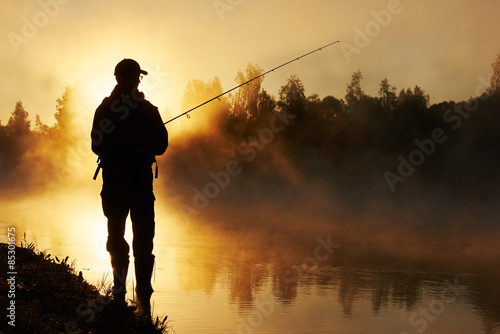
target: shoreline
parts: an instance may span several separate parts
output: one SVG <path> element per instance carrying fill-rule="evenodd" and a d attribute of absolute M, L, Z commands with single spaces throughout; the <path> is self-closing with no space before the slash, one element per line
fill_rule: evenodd
<path fill-rule="evenodd" d="M 71 264 L 68 257 L 61 259 L 46 252 L 36 250 L 34 243 L 21 242 L 21 246 L 13 246 L 13 244 L 0 243 L 1 275 L 2 279 L 0 285 L 4 292 L 0 297 L 0 307 L 7 311 L 6 321 L 2 321 L 0 331 L 6 333 L 116 333 L 153 333 L 160 334 L 167 333 L 167 316 L 161 317 L 149 318 L 137 313 L 135 301 L 128 301 L 128 309 L 118 308 L 112 303 L 110 288 L 104 281 L 95 286 L 83 279 L 82 272 L 77 272 L 74 260 Z"/>

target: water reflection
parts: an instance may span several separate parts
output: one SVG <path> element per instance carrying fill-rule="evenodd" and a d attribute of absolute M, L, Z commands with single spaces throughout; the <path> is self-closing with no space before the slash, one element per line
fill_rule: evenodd
<path fill-rule="evenodd" d="M 155 240 L 156 267 L 153 300 L 155 315 L 168 314 L 174 329 L 180 333 L 245 333 L 294 333 L 422 333 L 500 333 L 500 270 L 494 258 L 500 253 L 487 242 L 468 240 L 466 249 L 462 238 L 456 242 L 407 237 L 399 243 L 370 235 L 365 238 L 330 228 L 301 228 L 265 223 L 244 224 L 234 217 L 235 224 L 200 221 L 184 222 L 177 217 L 169 216 L 160 208 L 158 212 L 157 236 Z M 37 237 L 40 247 L 60 256 L 67 255 L 77 260 L 77 269 L 90 268 L 83 275 L 94 282 L 109 270 L 109 257 L 105 249 L 105 220 L 101 215 L 99 202 L 88 202 L 82 197 L 67 214 L 38 210 L 31 216 L 19 206 L 12 206 L 4 214 L 2 228 L 15 221 L 19 231 L 28 231 Z M 129 281 L 129 291 L 133 291 L 133 281 Z M 44 204 L 55 203 L 53 197 Z"/>
<path fill-rule="evenodd" d="M 304 296 L 310 296 L 310 306 L 320 305 L 325 298 L 331 300 L 333 296 L 336 302 L 323 307 L 333 310 L 338 306 L 343 318 L 356 319 L 367 303 L 371 311 L 370 318 L 385 317 L 389 314 L 396 317 L 401 332 L 420 332 L 437 333 L 444 328 L 460 333 L 499 333 L 500 305 L 499 273 L 495 264 L 482 261 L 464 261 L 464 254 L 454 252 L 454 256 L 412 258 L 413 250 L 392 255 L 384 251 L 374 252 L 372 244 L 363 248 L 363 242 L 353 241 L 339 244 L 337 249 L 329 255 L 327 251 L 316 252 L 319 238 L 326 241 L 331 234 L 316 236 L 310 233 L 300 233 L 303 237 L 298 237 L 295 231 L 288 231 L 276 238 L 273 233 L 265 234 L 260 231 L 245 231 L 244 236 L 240 235 L 241 231 L 232 232 L 204 229 L 198 226 L 185 233 L 196 240 L 204 239 L 204 243 L 187 246 L 177 264 L 178 281 L 183 289 L 204 291 L 207 295 L 212 295 L 220 283 L 228 290 L 227 301 L 237 306 L 239 314 L 251 314 L 259 309 L 259 303 L 271 301 L 280 314 L 285 314 L 287 305 L 296 310 L 302 309 Z M 442 318 L 441 324 L 431 329 L 437 318 Z M 430 246 L 427 239 L 417 247 Z M 295 311 L 295 316 L 307 320 Z M 384 330 L 392 326 L 388 322 Z M 468 318 L 462 319 L 464 313 Z"/>

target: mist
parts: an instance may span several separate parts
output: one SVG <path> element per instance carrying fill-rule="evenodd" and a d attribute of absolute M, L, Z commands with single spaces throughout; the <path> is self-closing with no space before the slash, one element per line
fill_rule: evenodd
<path fill-rule="evenodd" d="M 158 209 L 176 217 L 187 229 L 202 230 L 227 239 L 276 247 L 288 247 L 329 233 L 338 242 L 349 246 L 353 261 L 377 253 L 389 258 L 463 261 L 467 259 L 491 262 L 500 251 L 495 240 L 499 229 L 497 222 L 499 204 L 498 149 L 500 138 L 498 134 L 500 97 L 496 87 L 491 87 L 482 95 L 459 102 L 450 101 L 429 105 L 429 96 L 418 86 L 398 90 L 382 79 L 379 97 L 368 96 L 362 89 L 361 71 L 354 73 L 343 97 L 307 95 L 299 77 L 293 75 L 283 84 L 277 98 L 264 90 L 261 79 L 192 112 L 189 119 L 185 116 L 168 124 L 170 145 L 165 154 L 157 158 L 160 175 L 154 183 Z M 0 194 L 4 208 L 29 202 L 30 210 L 42 210 L 36 207 L 37 200 L 66 195 L 68 202 L 84 196 L 99 196 L 100 179 L 92 181 L 96 158 L 90 150 L 91 115 L 97 106 L 91 105 L 76 87 L 67 87 L 55 105 L 56 124 L 49 126 L 37 119 L 34 125 L 29 112 L 18 102 L 8 123 L 1 127 L 1 165 Z M 182 101 L 185 110 L 221 93 L 223 89 L 218 78 L 207 81 L 193 79 L 187 85 Z M 250 65 L 236 76 L 237 83 L 262 71 L 258 66 Z M 163 115 L 165 122 L 175 115 Z"/>
<path fill-rule="evenodd" d="M 191 136 L 172 140 L 172 144 L 161 163 L 165 165 L 160 183 L 164 185 L 170 202 L 174 202 L 185 221 L 200 225 L 216 227 L 216 233 L 236 231 L 239 237 L 254 242 L 258 240 L 293 240 L 290 230 L 307 240 L 327 231 L 344 243 L 353 242 L 367 253 L 399 254 L 400 258 L 442 261 L 449 256 L 463 263 L 475 258 L 492 262 L 499 250 L 494 241 L 498 232 L 497 219 L 498 197 L 498 137 L 495 129 L 498 125 L 498 93 L 492 91 L 465 101 L 450 101 L 429 105 L 429 97 L 420 87 L 406 88 L 398 93 L 391 85 L 376 98 L 364 94 L 354 77 L 348 86 L 345 100 L 332 97 L 301 96 L 300 79 L 292 77 L 282 89 L 278 100 L 256 87 L 242 88 L 259 91 L 257 104 L 245 103 L 246 113 L 240 114 L 241 97 L 232 96 L 214 106 L 217 118 L 210 121 L 210 129 L 201 130 Z M 200 109 L 199 114 L 212 113 Z M 221 109 L 227 114 L 221 119 Z M 188 127 L 191 120 L 183 120 Z"/>

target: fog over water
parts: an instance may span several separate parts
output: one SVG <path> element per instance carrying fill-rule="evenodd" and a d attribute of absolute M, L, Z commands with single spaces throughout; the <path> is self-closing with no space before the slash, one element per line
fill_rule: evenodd
<path fill-rule="evenodd" d="M 155 182 L 155 190 L 164 196 L 158 196 L 157 205 L 191 223 L 208 222 L 223 230 L 263 228 L 278 236 L 281 227 L 299 231 L 335 231 L 340 237 L 376 241 L 381 239 L 381 244 L 409 244 L 404 240 L 418 238 L 424 242 L 453 243 L 468 238 L 472 248 L 488 244 L 490 250 L 496 249 L 494 243 L 483 242 L 497 233 L 498 184 L 496 134 L 498 95 L 478 100 L 477 111 L 470 117 L 458 112 L 459 103 L 445 102 L 432 106 L 425 114 L 412 116 L 411 106 L 401 106 L 400 116 L 387 116 L 373 104 L 361 102 L 349 113 L 343 113 L 334 102 L 329 108 L 326 98 L 317 101 L 309 97 L 305 111 L 309 118 L 305 119 L 295 111 L 276 111 L 274 97 L 267 95 L 258 82 L 242 91 L 194 111 L 190 120 L 185 118 L 169 123 L 170 147 L 164 156 L 158 157 L 160 176 Z M 37 198 L 48 198 L 76 189 L 82 189 L 80 197 L 89 196 L 87 189 L 98 190 L 100 181 L 91 181 L 96 158 L 90 151 L 89 133 L 92 107 L 79 92 L 79 87 L 68 87 L 56 106 L 57 124 L 51 127 L 37 121 L 18 104 L 7 126 L 3 126 L 1 194 L 5 203 L 29 202 L 33 211 L 37 211 Z M 220 83 L 215 79 L 207 82 L 194 80 L 188 84 L 183 100 L 186 109 L 221 92 Z M 251 108 L 251 91 L 259 95 L 260 119 L 242 120 L 237 108 Z M 319 114 L 331 110 L 335 118 L 322 120 Z M 268 115 L 265 110 L 265 98 L 269 100 Z M 74 201 L 70 195 L 68 205 Z M 164 115 L 165 121 L 172 115 Z M 446 116 L 454 108 L 455 112 Z"/>
<path fill-rule="evenodd" d="M 344 98 L 305 96 L 299 78 L 291 75 L 278 98 L 268 94 L 258 82 L 192 113 L 191 117 L 169 123 L 170 147 L 158 160 L 159 178 L 155 180 L 157 234 L 155 240 L 156 267 L 154 303 L 157 314 L 166 313 L 187 333 L 204 329 L 208 332 L 234 331 L 243 323 L 262 333 L 298 332 L 312 319 L 321 318 L 311 326 L 318 334 L 339 330 L 356 333 L 355 323 L 381 333 L 430 329 L 428 333 L 498 333 L 499 323 L 498 207 L 498 154 L 499 94 L 495 91 L 469 101 L 429 105 L 426 93 L 419 87 L 404 89 L 386 104 L 381 96 L 351 95 L 357 88 L 356 72 Z M 96 158 L 90 151 L 91 106 L 79 93 L 78 87 L 68 87 L 57 103 L 54 127 L 38 122 L 18 103 L 10 121 L 1 128 L 1 169 L 2 226 L 17 226 L 19 242 L 27 231 L 26 239 L 53 253 L 76 258 L 77 269 L 95 283 L 110 270 L 106 249 L 106 222 L 100 206 L 100 178 L 92 181 Z M 183 104 L 192 106 L 223 91 L 219 80 L 189 82 Z M 444 307 L 440 321 L 431 321 L 418 312 L 428 306 Z M 266 320 L 255 328 L 249 319 L 258 311 Z M 299 318 L 300 327 L 289 327 L 288 316 Z M 240 75 L 249 76 L 259 68 L 250 66 Z M 215 304 L 220 313 L 205 310 Z"/>

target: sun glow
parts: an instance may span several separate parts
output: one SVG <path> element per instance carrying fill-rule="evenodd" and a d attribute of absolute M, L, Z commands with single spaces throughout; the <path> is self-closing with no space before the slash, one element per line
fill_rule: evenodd
<path fill-rule="evenodd" d="M 172 113 L 179 112 L 180 96 L 178 96 L 178 92 L 174 90 L 172 82 L 169 78 L 169 72 L 164 71 L 159 67 L 143 65 L 140 63 L 142 68 L 148 71 L 148 75 L 144 75 L 137 89 L 144 93 L 146 99 L 159 108 L 160 113 L 163 117 L 167 117 Z M 102 101 L 106 97 L 110 95 L 116 84 L 116 80 L 113 74 L 115 63 L 109 62 L 109 67 L 106 72 L 100 72 L 82 81 L 78 81 L 77 85 L 81 88 L 87 103 L 94 108 L 91 112 L 92 113 Z"/>
<path fill-rule="evenodd" d="M 100 74 L 94 78 L 90 81 L 81 84 L 82 89 L 87 101 L 86 102 L 97 107 L 102 101 L 105 97 L 109 96 L 111 92 L 116 84 L 116 82 L 113 76 L 104 74 Z"/>

